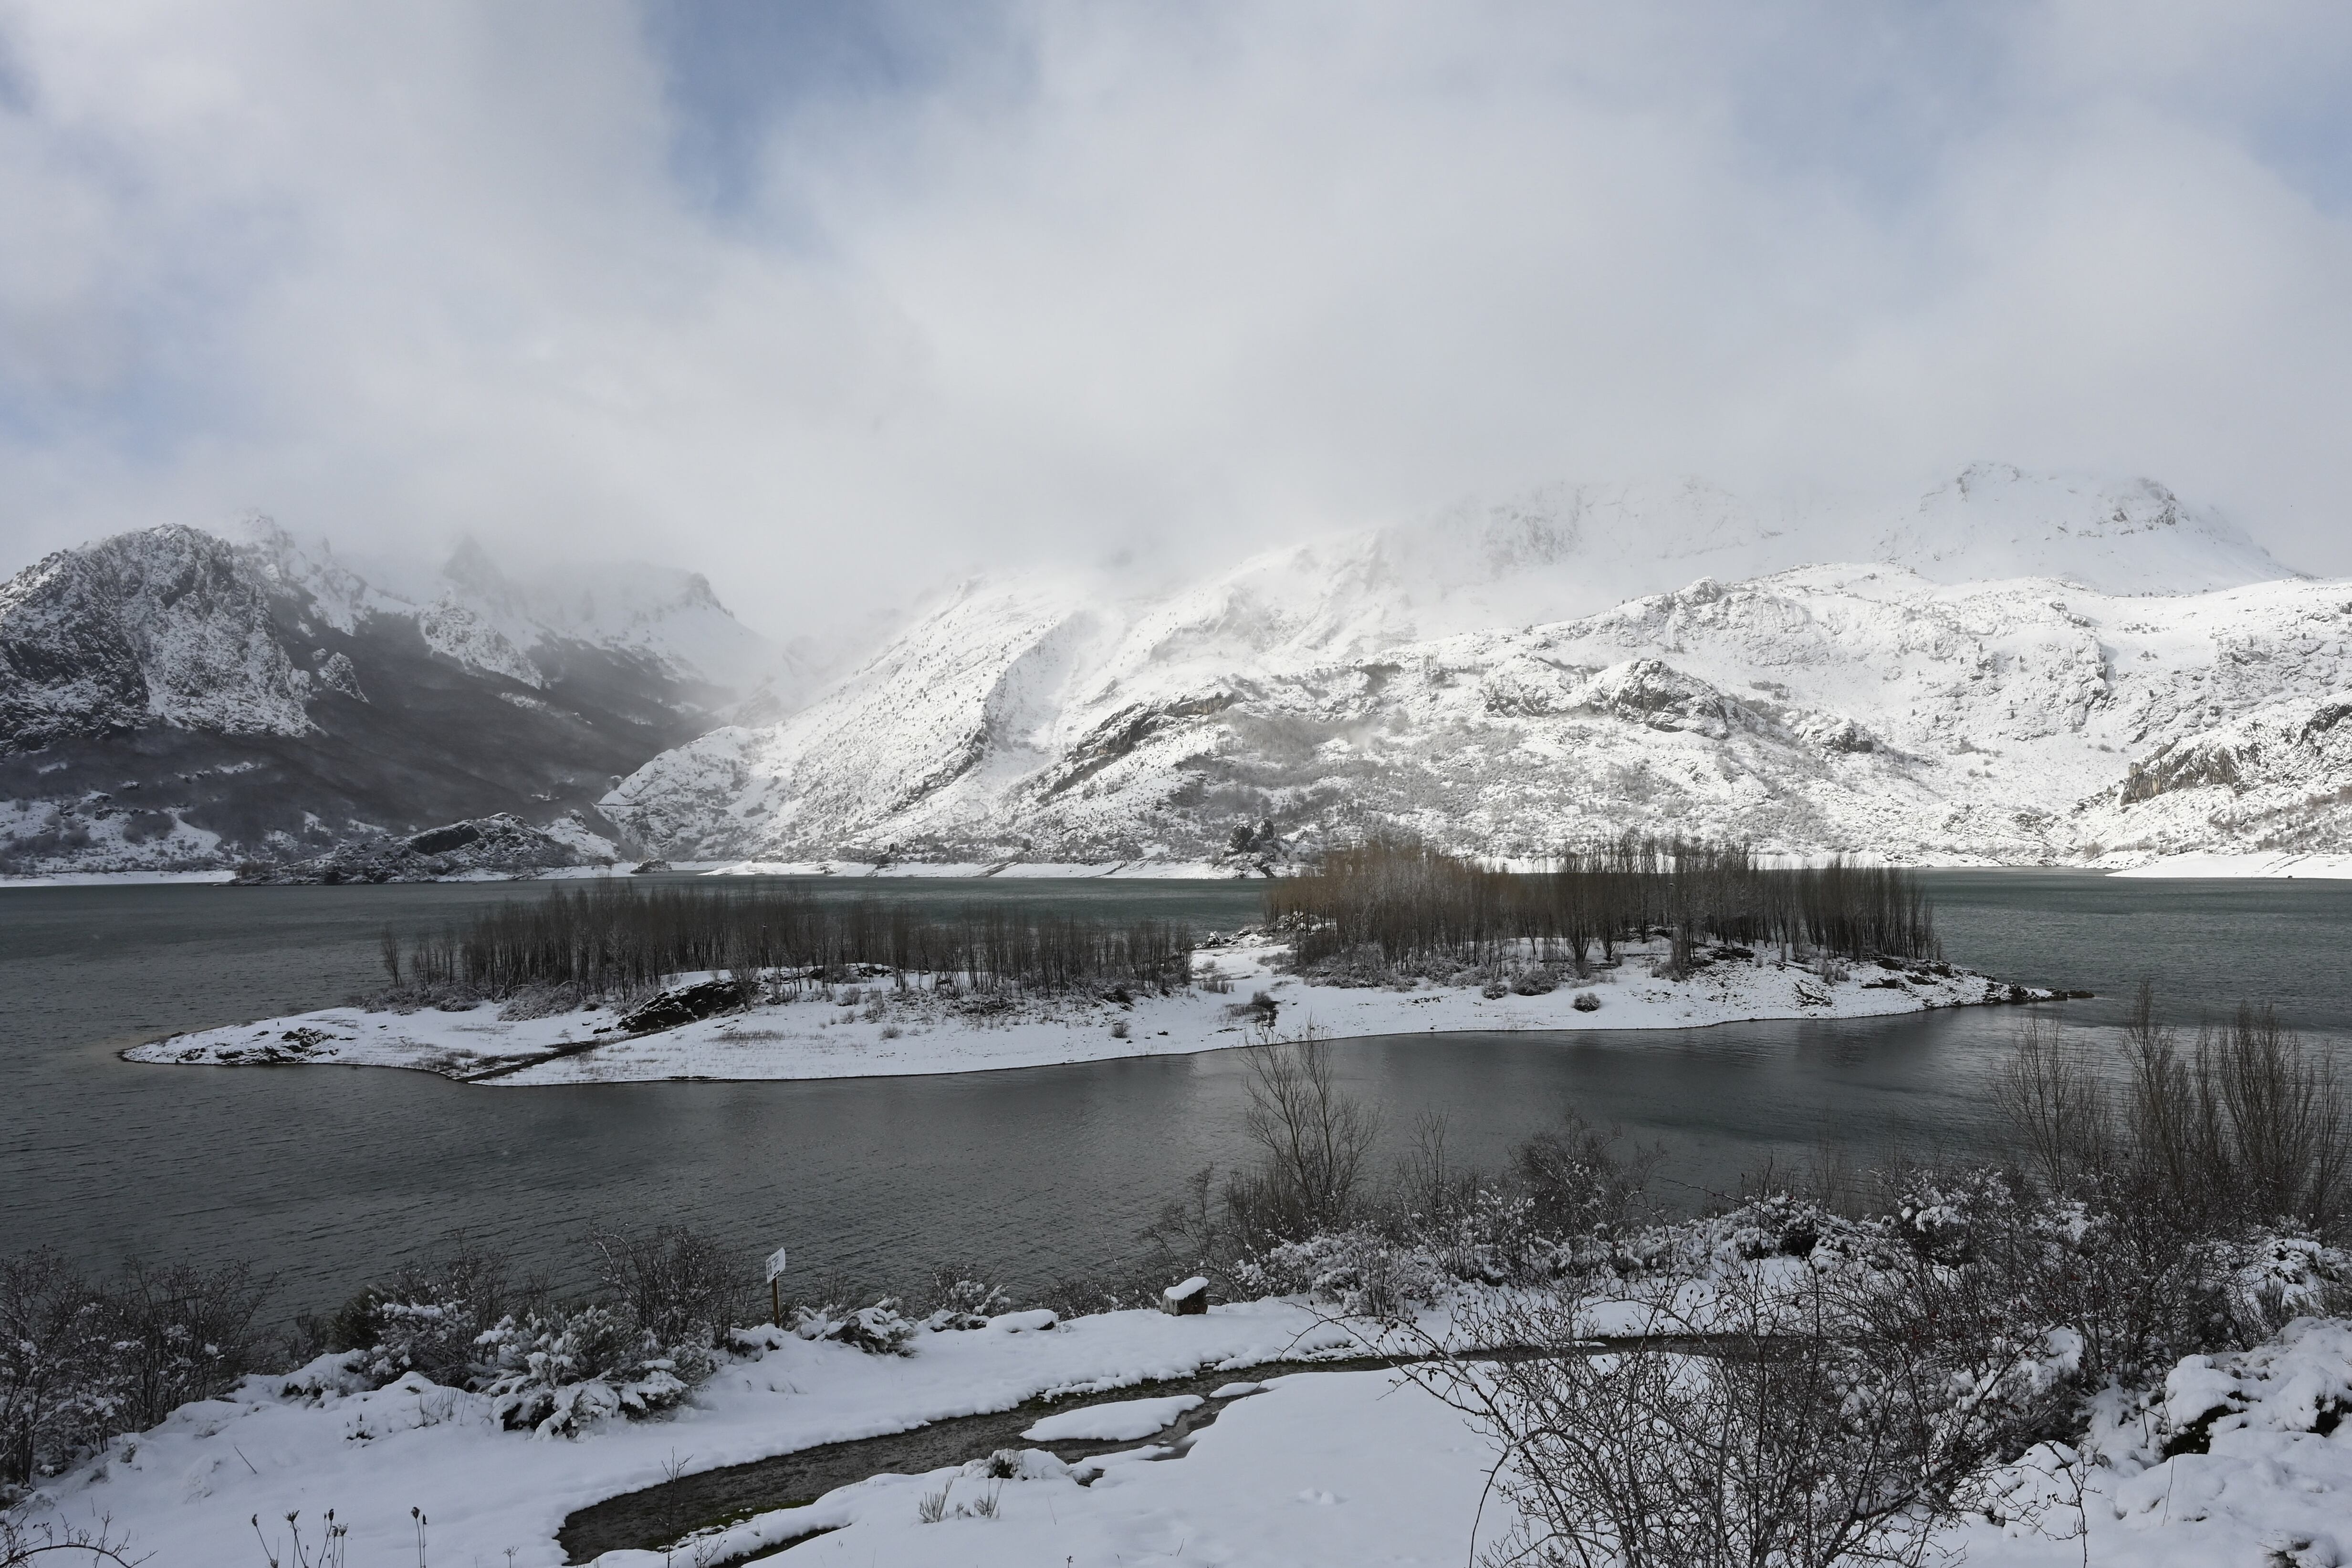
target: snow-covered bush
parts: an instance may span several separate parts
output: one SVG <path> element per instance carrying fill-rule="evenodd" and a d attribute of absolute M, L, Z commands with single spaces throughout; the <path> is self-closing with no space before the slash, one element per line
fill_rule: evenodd
<path fill-rule="evenodd" d="M 104 1430 L 110 1402 L 103 1380 L 105 1342 L 98 1297 L 89 1282 L 54 1253 L 44 1250 L 0 1259 L 0 1504 L 9 1500 L 17 1486 L 62 1467 Z"/>
<path fill-rule="evenodd" d="M 914 1354 L 913 1341 L 922 1325 L 903 1313 L 898 1298 L 885 1297 L 869 1306 L 853 1309 L 835 1303 L 795 1307 L 791 1312 L 791 1331 L 804 1340 L 836 1342 L 872 1354 Z"/>
<path fill-rule="evenodd" d="M 243 1264 L 205 1269 L 187 1263 L 152 1268 L 134 1262 L 100 1293 L 113 1430 L 132 1431 L 152 1426 L 183 1404 L 216 1394 L 256 1368 L 264 1346 L 253 1325 L 266 1292 Z"/>
<path fill-rule="evenodd" d="M 992 1318 L 1013 1309 L 1011 1297 L 1002 1289 L 969 1277 L 969 1271 L 947 1267 L 936 1270 L 921 1326 L 934 1331 L 968 1331 L 984 1328 Z"/>
<path fill-rule="evenodd" d="M 2259 1232 L 2230 1249 L 2228 1288 L 2234 1318 L 2248 1329 L 2268 1328 L 2275 1332 L 2298 1316 L 2341 1316 L 2352 1311 L 2352 1253 L 2307 1236 Z"/>
<path fill-rule="evenodd" d="M 1367 1225 L 1281 1244 L 1241 1266 L 1235 1275 L 1245 1289 L 1259 1294 L 1312 1294 L 1334 1303 L 1343 1314 L 1388 1320 L 1401 1316 L 1411 1307 L 1433 1303 L 1441 1299 L 1454 1281 L 1433 1256 L 1424 1249 L 1391 1240 Z"/>
<path fill-rule="evenodd" d="M 711 1239 L 675 1226 L 642 1233 L 593 1232 L 599 1289 L 585 1300 L 563 1302 L 509 1289 L 503 1257 L 460 1242 L 452 1257 L 435 1267 L 407 1267 L 352 1300 L 325 1327 L 329 1341 L 352 1352 L 342 1370 L 365 1386 L 381 1387 L 412 1373 L 446 1385 L 488 1394 L 504 1425 L 566 1436 L 604 1415 L 639 1415 L 674 1404 L 715 1369 L 727 1330 L 744 1315 L 748 1286 L 741 1266 Z"/>
<path fill-rule="evenodd" d="M 641 1415 L 677 1404 L 714 1368 L 714 1356 L 704 1344 L 664 1345 L 656 1335 L 630 1322 L 625 1310 L 592 1302 L 570 1309 L 551 1308 L 519 1321 L 510 1316 L 483 1334 L 481 1343 L 493 1367 L 481 1390 L 492 1396 L 494 1415 L 509 1429 L 529 1428 L 542 1436 L 574 1436 L 595 1420 L 613 1415 Z"/>
<path fill-rule="evenodd" d="M 37 1251 L 0 1259 L 0 1499 L 28 1480 L 55 1471 L 117 1433 L 146 1429 L 181 1405 L 221 1394 L 258 1364 L 265 1345 L 253 1326 L 264 1292 L 242 1266 L 205 1269 L 184 1264 L 153 1268 L 134 1263 L 116 1281 L 91 1281 L 52 1252 Z"/>
<path fill-rule="evenodd" d="M 352 1298 L 322 1328 L 330 1348 L 358 1352 L 348 1370 L 378 1388 L 412 1371 L 446 1386 L 474 1387 L 490 1370 L 478 1342 L 482 1333 L 520 1307 L 508 1285 L 506 1261 L 500 1254 L 471 1245 L 460 1234 L 450 1256 L 435 1265 L 406 1265 Z"/>
<path fill-rule="evenodd" d="M 1425 1194 L 1425 1203 L 1405 1212 L 1396 1228 L 1452 1279 L 1494 1284 L 1531 1278 L 1550 1278 L 1562 1265 L 1566 1252 L 1559 1239 L 1539 1235 L 1532 1225 L 1533 1203 L 1524 1194 L 1484 1183 L 1472 1183 L 1453 1193 Z"/>

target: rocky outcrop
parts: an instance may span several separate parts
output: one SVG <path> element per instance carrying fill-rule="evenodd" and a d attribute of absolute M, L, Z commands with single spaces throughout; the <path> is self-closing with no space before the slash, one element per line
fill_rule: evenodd
<path fill-rule="evenodd" d="M 529 877 L 548 870 L 614 863 L 610 855 L 599 858 L 510 815 L 499 815 L 443 825 L 400 839 L 386 836 L 342 845 L 322 856 L 286 863 L 249 863 L 240 868 L 236 880 L 242 885 L 272 885 L 421 882 L 496 877 Z"/>
<path fill-rule="evenodd" d="M 124 734 L 156 725 L 233 734 L 299 735 L 310 730 L 311 681 L 278 634 L 271 591 L 229 542 L 189 528 L 166 527 L 51 555 L 0 586 L 0 753 L 36 749 L 65 738 Z"/>

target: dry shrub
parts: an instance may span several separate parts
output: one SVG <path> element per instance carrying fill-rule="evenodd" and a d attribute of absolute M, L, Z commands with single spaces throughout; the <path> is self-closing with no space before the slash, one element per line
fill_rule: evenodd
<path fill-rule="evenodd" d="M 1498 1486 L 1522 1521 L 1487 1561 L 1592 1568 L 1744 1568 L 1757 1564 L 1921 1563 L 1930 1556 L 1932 1531 L 1975 1506 L 1974 1481 L 1994 1458 L 2021 1450 L 2047 1423 L 2055 1397 L 2040 1337 L 2001 1319 L 1990 1295 L 1915 1272 L 1892 1278 L 1751 1266 L 1719 1272 L 1696 1290 L 1686 1282 L 1635 1290 L 1636 1331 L 1598 1349 L 1585 1321 L 1591 1300 L 1574 1292 L 1514 1292 L 1470 1303 L 1464 1321 L 1477 1343 L 1520 1347 L 1520 1353 L 1492 1361 L 1437 1359 L 1406 1372 L 1472 1419 L 1499 1449 Z"/>

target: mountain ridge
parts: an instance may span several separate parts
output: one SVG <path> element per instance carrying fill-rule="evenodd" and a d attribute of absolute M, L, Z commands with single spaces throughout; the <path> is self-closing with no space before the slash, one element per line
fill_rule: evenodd
<path fill-rule="evenodd" d="M 1572 837 L 1631 828 L 1746 839 L 1772 853 L 1864 852 L 1920 861 L 2126 863 L 2175 850 L 2328 849 L 2348 840 L 2352 674 L 2344 648 L 2352 590 L 2294 574 L 2227 520 L 2147 479 L 2098 480 L 1977 464 L 1894 507 L 1738 495 L 1713 484 L 1570 485 L 1279 547 L 1150 591 L 1106 572 L 1062 569 L 968 581 L 836 680 L 807 649 L 778 649 L 738 624 L 697 574 L 555 564 L 517 578 L 469 542 L 436 571 L 347 556 L 255 518 L 237 538 L 164 526 L 52 554 L 0 588 L 0 870 L 160 869 L 302 860 L 504 812 L 680 860 L 1213 860 L 1244 869 L 1385 826 L 1476 853 L 1538 859 Z"/>
<path fill-rule="evenodd" d="M 720 729 L 646 764 L 602 802 L 607 816 L 672 857 L 806 859 L 1198 858 L 1265 832 L 1298 847 L 1387 825 L 1475 853 L 1538 857 L 1574 835 L 1633 827 L 1745 838 L 1785 853 L 1871 850 L 1915 859 L 2038 861 L 2246 843 L 2217 798 L 2201 819 L 2120 797 L 2124 779 L 2273 700 L 2325 710 L 2347 682 L 2339 587 L 2299 579 L 2230 524 L 2145 479 L 2103 485 L 1979 465 L 1892 521 L 1859 513 L 1810 534 L 1774 525 L 1797 510 L 1746 503 L 1712 486 L 1554 489 L 1416 527 L 1328 539 L 1268 552 L 1165 594 L 1123 602 L 1081 574 L 973 583 L 819 700 L 773 727 Z M 2275 737 L 2242 743 L 2234 792 L 2290 791 L 2334 776 L 2328 757 L 2286 758 Z M 1804 563 L 1820 538 L 1856 541 L 1910 562 Z M 2332 806 L 2264 831 L 2331 843 L 2343 828 Z M 1768 572 L 1653 585 L 1694 563 Z M 2221 709 L 2203 698 L 2221 666 L 2245 678 Z M 1577 612 L 1504 620 L 1525 606 Z M 2326 658 L 2300 658 L 2312 627 Z"/>
<path fill-rule="evenodd" d="M 316 856 L 341 843 L 516 810 L 557 821 L 583 811 L 635 764 L 766 699 L 791 671 L 775 647 L 733 620 L 700 576 L 635 567 L 604 574 L 604 612 L 577 596 L 592 574 L 576 571 L 555 595 L 504 577 L 480 551 L 463 552 L 411 594 L 389 590 L 334 555 L 257 518 L 236 538 L 169 524 L 53 553 L 0 584 L 0 870 L 188 869 Z"/>

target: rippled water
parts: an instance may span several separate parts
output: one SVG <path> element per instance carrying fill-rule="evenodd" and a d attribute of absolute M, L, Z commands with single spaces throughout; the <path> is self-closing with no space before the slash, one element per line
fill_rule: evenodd
<path fill-rule="evenodd" d="M 155 1034 L 337 1003 L 374 984 L 378 931 L 440 922 L 517 889 L 467 885 L 374 888 L 0 889 L 0 1063 L 14 1105 L 0 1137 L 7 1237 L 0 1250 L 50 1243 L 99 1264 L 130 1254 L 248 1258 L 279 1275 L 285 1309 L 315 1309 L 460 1225 L 562 1275 L 588 1222 L 680 1218 L 761 1248 L 788 1243 L 798 1266 L 902 1279 L 956 1257 L 1024 1284 L 1102 1268 L 1131 1253 L 1136 1231 L 1192 1169 L 1240 1158 L 1241 1063 L 1230 1053 L 946 1077 L 784 1084 L 683 1083 L 494 1090 L 395 1070 L 134 1068 L 113 1053 Z M 2006 1008 L 1871 1022 L 1761 1024 L 1675 1033 L 1405 1037 L 1349 1043 L 1341 1054 L 1349 1083 L 1383 1105 L 1398 1142 L 1423 1111 L 1444 1110 L 1463 1156 L 1488 1160 L 1565 1102 L 1670 1148 L 1669 1190 L 1718 1189 L 1766 1159 L 1802 1159 L 1826 1146 L 1966 1150 L 1986 1139 L 1985 1075 L 2019 1016 Z M 2315 1035 L 2352 1037 L 2352 884 L 2126 882 L 2068 872 L 1933 873 L 1948 955 L 1991 973 L 2103 993 L 2063 1013 L 2086 1028 L 2111 1024 L 2118 994 L 2147 974 L 2190 1017 L 2254 997 Z M 824 883 L 825 897 L 897 896 L 951 907 L 979 897 L 1230 927 L 1255 915 L 1258 891 L 1244 883 Z"/>

